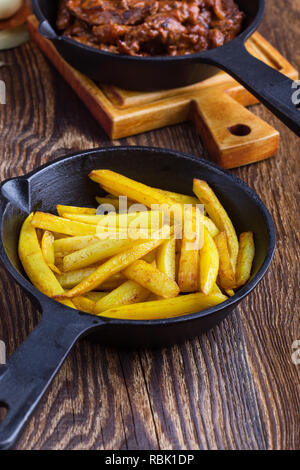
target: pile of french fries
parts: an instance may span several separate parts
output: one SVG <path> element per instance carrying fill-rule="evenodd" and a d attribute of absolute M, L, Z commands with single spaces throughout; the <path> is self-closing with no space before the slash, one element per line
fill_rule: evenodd
<path fill-rule="evenodd" d="M 98 205 L 108 208 L 105 214 L 94 208 L 57 205 L 57 215 L 40 212 L 31 213 L 24 222 L 20 233 L 19 244 L 19 256 L 25 271 L 35 287 L 48 296 L 68 306 L 88 313 L 112 318 L 142 320 L 168 318 L 192 313 L 215 306 L 223 302 L 249 280 L 255 252 L 253 232 L 241 233 L 239 239 L 228 215 L 210 186 L 204 180 L 194 179 L 193 186 L 194 196 L 180 194 L 151 187 L 109 170 L 93 170 L 89 177 L 108 193 L 106 197 L 96 197 Z M 204 206 L 201 222 L 202 237 L 201 244 L 196 243 L 199 228 L 195 222 L 199 205 Z M 121 197 L 127 198 L 129 209 L 127 213 L 119 213 Z M 189 208 L 189 217 L 183 217 L 185 206 Z M 166 224 L 166 215 L 172 213 L 171 219 Z M 178 237 L 178 225 L 183 229 Z M 174 212 L 174 207 L 181 209 Z"/>

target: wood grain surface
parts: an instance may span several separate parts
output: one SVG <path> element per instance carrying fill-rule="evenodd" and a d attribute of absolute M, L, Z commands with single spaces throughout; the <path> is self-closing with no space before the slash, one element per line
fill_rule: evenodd
<path fill-rule="evenodd" d="M 87 340 L 80 341 L 68 358 L 25 429 L 17 445 L 17 449 L 293 449 L 300 448 L 300 367 L 292 363 L 292 342 L 300 339 L 299 318 L 299 206 L 299 140 L 262 106 L 258 104 L 253 111 L 281 132 L 281 148 L 276 158 L 233 171 L 257 191 L 270 210 L 277 228 L 278 244 L 274 261 L 268 274 L 256 289 L 227 320 L 207 334 L 181 345 L 159 350 L 120 351 L 92 344 Z M 33 44 L 29 43 L 15 50 L 1 53 L 0 58 L 6 65 L 0 68 L 0 78 L 6 82 L 8 104 L 0 106 L 1 149 L 0 166 L 0 180 L 19 175 L 69 152 L 81 149 L 110 145 L 109 139 L 69 87 Z M 1 267 L 0 278 L 0 338 L 6 342 L 8 355 L 12 354 L 38 322 L 40 314 Z M 293 0 L 267 0 L 267 12 L 260 31 L 287 59 L 300 69 L 300 3 Z M 119 144 L 163 146 L 207 158 L 199 137 L 192 125 L 182 124 L 113 142 Z"/>

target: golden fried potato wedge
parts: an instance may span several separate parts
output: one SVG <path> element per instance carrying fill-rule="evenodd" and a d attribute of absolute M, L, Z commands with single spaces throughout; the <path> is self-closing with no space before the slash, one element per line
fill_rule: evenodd
<path fill-rule="evenodd" d="M 226 293 L 229 297 L 233 297 L 235 295 L 235 291 L 232 289 L 228 289 L 225 291 Z"/>
<path fill-rule="evenodd" d="M 107 197 L 111 198 L 115 198 L 117 200 L 120 196 L 124 196 L 123 194 L 119 193 L 118 192 L 115 188 L 111 187 L 112 188 L 107 187 L 103 184 L 101 184 L 99 183 L 101 188 L 108 193 Z M 89 177 L 94 181 L 96 181 L 92 178 L 89 174 Z M 129 198 L 126 199 L 129 201 Z M 98 171 L 97 169 L 96 171 Z"/>
<path fill-rule="evenodd" d="M 134 246 L 114 256 L 100 266 L 86 279 L 81 282 L 71 290 L 62 294 L 63 298 L 71 298 L 79 296 L 96 288 L 113 275 L 123 270 L 136 260 L 141 258 L 151 251 L 158 247 L 165 239 L 161 236 L 159 239 L 147 241 L 143 243 Z"/>
<path fill-rule="evenodd" d="M 100 291 L 111 291 L 118 287 L 123 283 L 127 280 L 126 279 L 124 275 L 120 272 L 118 272 L 110 277 L 99 285 L 95 290 L 97 289 Z"/>
<path fill-rule="evenodd" d="M 132 305 L 128 305 L 115 308 L 100 313 L 100 316 L 112 318 L 135 320 L 149 320 L 169 318 L 194 313 L 217 305 L 227 300 L 227 297 L 222 294 L 212 294 L 206 295 L 202 293 L 197 293 L 193 294 L 183 295 L 169 299 L 157 300 L 139 303 Z"/>
<path fill-rule="evenodd" d="M 82 249 L 88 246 L 90 246 L 100 241 L 98 235 L 87 235 L 85 236 L 78 236 L 70 237 L 59 239 L 54 241 L 54 250 L 56 255 L 64 256 L 71 253 Z"/>
<path fill-rule="evenodd" d="M 198 281 L 199 259 L 199 250 L 190 250 L 185 248 L 185 243 L 183 243 L 179 262 L 178 279 L 178 283 L 181 292 L 194 292 L 198 290 Z"/>
<path fill-rule="evenodd" d="M 97 196 L 95 197 L 97 203 L 102 206 L 103 205 L 107 206 L 107 207 L 109 210 L 109 212 L 114 210 L 117 211 L 119 210 L 119 202 L 118 198 L 101 197 Z M 112 207 L 109 207 L 110 206 Z"/>
<path fill-rule="evenodd" d="M 215 293 L 220 294 L 224 295 L 223 294 L 221 290 L 218 286 L 219 285 L 215 284 L 212 289 L 211 292 L 211 294 L 217 294 Z"/>
<path fill-rule="evenodd" d="M 52 233 L 46 230 L 43 235 L 42 237 L 41 244 L 42 253 L 45 260 L 48 265 L 53 264 L 55 263 L 54 242 L 54 237 Z"/>
<path fill-rule="evenodd" d="M 215 286 L 218 274 L 219 268 L 219 255 L 218 250 L 214 241 L 208 230 L 204 226 L 204 236 L 203 245 L 200 251 L 200 289 L 204 294 L 208 294 L 212 292 L 213 287 Z"/>
<path fill-rule="evenodd" d="M 66 272 L 84 268 L 104 260 L 116 254 L 121 252 L 137 243 L 136 241 L 126 238 L 128 239 L 113 239 L 101 240 L 80 250 L 74 252 L 67 255 L 63 258 L 63 271 Z"/>
<path fill-rule="evenodd" d="M 233 269 L 231 260 L 227 241 L 227 237 L 225 231 L 218 234 L 214 239 L 216 245 L 219 253 L 219 267 L 218 282 L 222 289 L 226 290 L 235 288 L 235 273 Z"/>
<path fill-rule="evenodd" d="M 167 275 L 159 270 L 152 264 L 147 263 L 143 260 L 137 260 L 125 269 L 123 273 L 127 278 L 141 285 L 147 289 L 151 292 L 164 298 L 170 298 L 174 297 L 178 295 L 180 290 L 176 282 L 168 277 Z"/>
<path fill-rule="evenodd" d="M 67 273 L 63 273 L 59 275 L 57 275 L 57 279 L 62 287 L 66 290 L 71 289 L 83 280 L 85 279 L 96 270 L 98 266 L 90 266 L 90 267 L 72 271 Z"/>
<path fill-rule="evenodd" d="M 89 267 L 68 272 L 57 276 L 57 278 L 62 287 L 66 290 L 74 288 L 74 287 L 94 273 L 98 267 L 97 265 Z M 118 273 L 109 278 L 105 281 L 99 286 L 99 290 L 103 291 L 107 291 L 112 290 L 116 288 L 121 284 L 126 281 L 125 275 Z"/>
<path fill-rule="evenodd" d="M 107 216 L 105 215 L 88 214 L 84 214 L 72 213 L 65 212 L 62 214 L 62 218 L 75 221 L 81 222 L 86 224 L 97 225 L 98 225 L 101 220 Z"/>
<path fill-rule="evenodd" d="M 174 192 L 163 190 L 162 190 L 158 188 L 152 188 L 159 191 L 169 197 L 182 204 L 189 204 L 194 205 L 199 204 L 199 200 L 195 197 L 194 196 L 190 196 Z"/>
<path fill-rule="evenodd" d="M 252 232 L 245 232 L 240 234 L 239 243 L 239 250 L 237 262 L 236 273 L 236 282 L 238 288 L 243 285 L 250 279 L 252 265 L 255 253 L 254 237 Z"/>
<path fill-rule="evenodd" d="M 77 309 L 90 314 L 94 314 L 95 312 L 96 302 L 90 299 L 83 296 L 81 296 L 74 299 L 73 302 L 76 308 Z"/>
<path fill-rule="evenodd" d="M 213 238 L 219 233 L 219 230 L 214 223 L 209 217 L 205 216 L 204 215 L 203 220 L 204 225 L 209 232 Z"/>
<path fill-rule="evenodd" d="M 38 240 L 35 228 L 33 227 L 32 222 L 33 214 L 30 214 L 23 223 L 21 230 L 19 239 L 18 252 L 21 262 L 26 273 L 34 286 L 44 294 L 50 297 L 63 293 L 64 291 L 57 279 L 47 264 L 43 256 Z M 70 307 L 75 308 L 72 302 L 63 300 L 62 303 Z"/>
<path fill-rule="evenodd" d="M 198 291 L 199 263 L 199 247 L 201 246 L 200 241 L 200 232 L 197 228 L 197 219 L 196 221 L 197 214 L 196 210 L 186 210 L 185 212 L 183 236 L 181 247 L 178 276 L 178 282 L 181 292 L 194 292 Z"/>
<path fill-rule="evenodd" d="M 75 206 L 61 205 L 59 203 L 56 207 L 58 215 L 62 217 L 64 213 L 83 214 L 90 215 L 96 215 L 96 209 L 94 208 L 79 207 Z"/>
<path fill-rule="evenodd" d="M 104 297 L 103 297 L 96 303 L 94 313 L 99 314 L 103 311 L 122 305 L 126 305 L 145 301 L 149 297 L 150 293 L 147 289 L 142 286 L 134 281 L 128 280 L 121 285 L 117 288 L 109 293 Z"/>
<path fill-rule="evenodd" d="M 161 272 L 165 273 L 168 277 L 174 281 L 176 280 L 176 259 L 175 255 L 176 251 L 176 241 L 174 237 L 169 238 L 171 239 L 165 241 L 157 250 L 156 263 L 157 261 L 157 267 Z"/>
<path fill-rule="evenodd" d="M 43 256 L 47 264 L 53 272 L 57 274 L 61 274 L 61 273 L 57 266 L 55 266 L 55 262 L 54 241 L 54 236 L 51 232 L 47 231 L 44 231 L 41 242 L 41 247 Z"/>
<path fill-rule="evenodd" d="M 117 227 L 126 227 L 136 218 L 141 214 L 136 212 L 128 214 L 127 213 L 123 214 L 112 213 L 105 215 L 88 215 L 80 214 L 64 213 L 63 216 L 64 218 L 94 225 L 102 225 L 114 229 Z M 144 212 L 146 213 L 148 218 L 148 212 Z"/>
<path fill-rule="evenodd" d="M 92 291 L 87 293 L 82 297 L 88 298 L 96 303 L 101 299 L 106 296 L 107 296 L 107 292 L 103 291 L 103 292 Z M 125 280 L 123 283 L 126 282 Z"/>
<path fill-rule="evenodd" d="M 31 222 L 34 227 L 46 230 L 53 232 L 63 233 L 67 235 L 77 236 L 80 235 L 95 235 L 97 230 L 96 226 L 66 219 L 51 214 L 40 212 L 36 212 L 32 218 Z"/>
<path fill-rule="evenodd" d="M 105 190 L 117 195 L 120 194 L 126 196 L 130 199 L 151 208 L 152 204 L 164 205 L 164 211 L 169 214 L 172 207 L 175 205 L 177 211 L 178 209 L 182 210 L 180 203 L 159 190 L 153 188 L 142 183 L 133 180 L 110 170 L 95 170 L 90 173 L 89 177 L 94 181 L 100 184 Z"/>
<path fill-rule="evenodd" d="M 53 235 L 55 240 L 66 239 L 66 238 L 70 238 L 71 236 L 64 234 L 63 234 L 56 232 L 51 231 L 51 232 Z"/>
<path fill-rule="evenodd" d="M 208 184 L 204 180 L 194 179 L 193 186 L 193 190 L 196 195 L 204 206 L 209 216 L 216 225 L 220 231 L 225 231 L 227 237 L 229 250 L 233 268 L 235 270 L 239 247 L 238 243 L 238 239 L 233 225 L 227 213 L 215 194 Z"/>
<path fill-rule="evenodd" d="M 100 205 L 106 205 L 110 212 L 114 207 L 115 211 L 119 211 L 120 210 L 119 197 L 111 195 L 107 195 L 109 196 L 101 197 L 97 196 L 96 199 L 97 203 Z M 124 208 L 128 210 L 131 206 L 132 205 L 136 203 L 127 198 L 127 206 Z M 109 205 L 111 206 L 113 207 L 109 207 Z"/>
<path fill-rule="evenodd" d="M 148 263 L 152 263 L 157 260 L 156 259 L 157 250 L 153 250 L 147 254 L 143 257 L 141 258 Z"/>
<path fill-rule="evenodd" d="M 141 238 L 146 235 L 146 238 L 149 238 L 149 234 L 157 232 L 163 225 L 164 215 L 161 211 L 146 211 L 144 212 L 140 212 L 121 214 L 112 213 L 107 215 L 87 215 L 63 213 L 64 218 L 98 226 L 97 227 L 97 232 L 101 237 L 101 232 L 104 232 L 104 236 L 108 233 L 119 233 L 121 238 Z"/>

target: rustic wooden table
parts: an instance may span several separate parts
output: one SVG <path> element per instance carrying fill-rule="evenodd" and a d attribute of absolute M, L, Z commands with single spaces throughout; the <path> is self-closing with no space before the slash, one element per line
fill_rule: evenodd
<path fill-rule="evenodd" d="M 254 111 L 281 131 L 281 148 L 276 158 L 233 171 L 257 191 L 268 207 L 275 221 L 278 238 L 277 252 L 270 271 L 259 286 L 226 321 L 206 335 L 181 345 L 155 351 L 145 350 L 127 352 L 101 347 L 83 339 L 73 350 L 28 424 L 16 448 L 23 449 L 299 449 L 300 403 L 299 377 L 300 367 L 292 362 L 292 343 L 300 338 L 297 304 L 299 281 L 299 215 L 297 209 L 299 174 L 299 139 L 288 130 L 260 104 Z M 69 87 L 33 44 L 29 43 L 13 51 L 1 53 L 0 57 L 7 65 L 0 69 L 0 77 L 7 85 L 7 104 L 0 106 L 1 148 L 0 179 L 16 176 L 72 151 L 111 144 L 105 134 Z M 6 342 L 9 356 L 39 321 L 39 315 L 24 294 L 1 268 L 1 297 L 0 338 Z M 300 3 L 292 0 L 267 0 L 267 13 L 259 31 L 296 66 L 300 67 Z M 206 158 L 200 139 L 190 124 L 171 127 L 115 142 L 114 145 L 124 144 L 168 147 Z"/>

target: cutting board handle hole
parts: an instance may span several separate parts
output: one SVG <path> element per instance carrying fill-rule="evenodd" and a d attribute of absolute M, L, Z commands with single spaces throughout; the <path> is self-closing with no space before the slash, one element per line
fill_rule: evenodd
<path fill-rule="evenodd" d="M 251 133 L 251 129 L 248 125 L 242 124 L 238 124 L 228 128 L 229 132 L 233 135 L 238 136 L 246 136 L 250 134 Z"/>
<path fill-rule="evenodd" d="M 0 402 L 0 425 L 3 422 L 7 414 L 8 410 L 8 405 L 6 403 L 2 402 Z"/>

